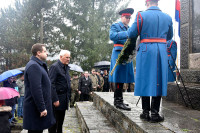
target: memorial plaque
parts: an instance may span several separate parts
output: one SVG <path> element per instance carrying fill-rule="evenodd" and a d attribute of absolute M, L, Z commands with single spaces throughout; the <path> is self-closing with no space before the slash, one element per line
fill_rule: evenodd
<path fill-rule="evenodd" d="M 192 49 L 192 53 L 200 53 L 200 9 L 199 11 L 200 4 L 200 0 L 193 0 L 193 42 Z"/>

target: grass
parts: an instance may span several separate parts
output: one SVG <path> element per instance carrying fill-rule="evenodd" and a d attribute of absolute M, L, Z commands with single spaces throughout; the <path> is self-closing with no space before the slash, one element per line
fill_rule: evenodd
<path fill-rule="evenodd" d="M 23 123 L 23 119 L 20 119 L 19 121 L 18 117 L 15 117 L 15 118 L 18 122 L 16 123 Z"/>

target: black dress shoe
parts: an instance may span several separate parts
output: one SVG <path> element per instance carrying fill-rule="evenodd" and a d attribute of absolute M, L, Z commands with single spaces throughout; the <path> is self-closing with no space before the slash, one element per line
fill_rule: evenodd
<path fill-rule="evenodd" d="M 129 111 L 131 111 L 131 108 L 127 106 L 126 106 L 122 103 L 114 105 L 117 107 L 115 108 L 117 108 Z"/>
<path fill-rule="evenodd" d="M 129 106 L 129 104 L 122 103 L 126 106 Z M 114 105 L 116 106 L 116 101 L 114 101 Z"/>
<path fill-rule="evenodd" d="M 149 121 L 150 119 L 149 113 L 144 113 L 144 112 L 140 114 L 140 119 L 144 120 L 145 121 Z"/>
<path fill-rule="evenodd" d="M 164 117 L 159 115 L 159 114 L 154 115 L 156 114 L 152 115 L 151 114 L 151 118 L 150 122 L 155 123 L 164 121 Z"/>

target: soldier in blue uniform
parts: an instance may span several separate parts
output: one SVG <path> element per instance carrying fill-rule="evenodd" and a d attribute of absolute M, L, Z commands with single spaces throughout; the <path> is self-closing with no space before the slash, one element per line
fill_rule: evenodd
<path fill-rule="evenodd" d="M 131 15 L 133 14 L 134 10 L 131 8 L 127 8 L 119 12 L 119 15 L 121 15 L 121 21 L 112 25 L 110 29 L 110 41 L 111 39 L 114 43 L 114 47 L 112 53 L 111 60 L 110 71 L 112 70 L 116 62 L 116 60 L 122 49 L 124 44 L 126 41 L 128 37 L 127 32 L 126 32 L 129 27 L 128 25 L 130 21 Z M 109 82 L 115 83 L 114 100 L 114 105 L 118 108 L 126 110 L 131 110 L 131 109 L 128 105 L 123 103 L 123 92 L 122 94 L 123 88 L 123 84 L 126 83 L 133 83 L 134 81 L 134 73 L 133 62 L 130 62 L 132 63 L 118 65 L 115 70 L 112 76 L 109 73 Z"/>
<path fill-rule="evenodd" d="M 173 40 L 169 40 L 171 41 L 167 41 L 167 45 L 168 57 L 168 64 L 169 62 L 168 69 L 168 82 L 172 82 L 176 80 L 175 78 L 176 76 L 176 72 L 174 72 L 175 68 L 175 63 L 177 55 L 177 43 Z"/>
<path fill-rule="evenodd" d="M 147 8 L 147 10 L 143 12 L 138 12 L 135 21 L 131 27 L 127 31 L 129 38 L 138 37 L 136 36 L 140 35 L 140 43 L 137 49 L 136 64 L 136 79 L 134 96 L 142 96 L 142 107 L 143 111 L 140 116 L 141 119 L 153 122 L 159 122 L 164 120 L 164 117 L 160 116 L 159 113 L 160 106 L 161 96 L 167 96 L 168 67 L 168 63 L 167 48 L 166 41 L 172 39 L 173 33 L 172 18 L 168 15 L 162 12 L 158 7 L 158 0 L 147 0 L 145 1 Z M 150 104 L 150 96 L 152 96 L 151 106 Z M 151 118 L 149 113 L 151 110 Z"/>

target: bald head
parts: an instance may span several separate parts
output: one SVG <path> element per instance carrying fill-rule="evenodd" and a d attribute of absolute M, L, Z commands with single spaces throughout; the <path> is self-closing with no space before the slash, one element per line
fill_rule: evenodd
<path fill-rule="evenodd" d="M 146 4 L 147 8 L 151 7 L 152 6 L 158 6 L 158 0 L 146 0 Z"/>

